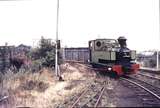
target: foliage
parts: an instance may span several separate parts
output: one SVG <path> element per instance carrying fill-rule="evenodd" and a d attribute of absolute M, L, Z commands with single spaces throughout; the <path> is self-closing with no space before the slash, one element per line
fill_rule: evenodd
<path fill-rule="evenodd" d="M 39 47 L 33 49 L 31 53 L 32 59 L 40 62 L 39 65 L 45 67 L 49 67 L 54 66 L 55 62 L 55 43 L 52 42 L 51 39 L 46 39 L 43 37 L 41 37 L 40 43 Z"/>
<path fill-rule="evenodd" d="M 41 57 L 46 57 L 47 56 L 49 52 L 55 52 L 55 44 L 50 40 L 52 39 L 46 39 L 42 37 L 41 38 L 40 43 L 40 47 L 39 52 Z"/>

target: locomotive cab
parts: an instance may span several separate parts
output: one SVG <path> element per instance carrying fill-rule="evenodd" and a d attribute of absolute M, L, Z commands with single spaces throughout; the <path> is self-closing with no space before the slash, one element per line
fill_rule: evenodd
<path fill-rule="evenodd" d="M 102 71 L 113 72 L 113 71 L 117 73 L 118 75 L 122 75 L 127 74 L 134 73 L 139 69 L 139 65 L 135 63 L 136 56 L 136 52 L 135 50 L 131 50 L 127 48 L 126 42 L 126 38 L 122 37 L 120 37 L 119 36 L 118 41 L 114 39 L 98 39 L 89 41 L 89 46 L 90 58 L 90 62 L 94 68 L 97 68 Z"/>

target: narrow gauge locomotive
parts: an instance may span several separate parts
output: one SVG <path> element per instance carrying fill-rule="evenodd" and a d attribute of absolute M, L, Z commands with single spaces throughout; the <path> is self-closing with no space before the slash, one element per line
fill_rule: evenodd
<path fill-rule="evenodd" d="M 114 39 L 98 39 L 89 41 L 89 48 L 90 60 L 89 60 L 91 65 L 98 70 L 106 72 L 109 72 L 117 75 L 120 76 L 128 74 L 133 74 L 137 72 L 139 68 L 139 64 L 136 64 L 135 60 L 136 58 L 136 51 L 134 50 L 129 50 L 131 49 L 127 48 L 126 41 L 127 39 L 124 37 L 120 37 L 119 36 L 118 41 Z"/>

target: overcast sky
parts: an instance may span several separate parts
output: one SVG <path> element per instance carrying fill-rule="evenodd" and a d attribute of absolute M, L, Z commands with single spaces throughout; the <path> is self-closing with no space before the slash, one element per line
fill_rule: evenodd
<path fill-rule="evenodd" d="M 158 0 L 60 0 L 59 27 L 59 37 L 61 40 L 63 46 L 76 47 L 87 46 L 88 40 L 99 38 L 114 38 L 116 39 L 120 36 L 124 36 L 128 39 L 127 44 L 130 49 L 143 50 L 160 48 L 159 22 L 159 16 Z M 10 1 L 0 0 L 0 45 L 4 45 L 6 41 L 10 45 L 17 45 L 23 43 L 29 45 L 33 45 L 33 42 L 37 41 L 42 36 L 55 40 L 56 34 L 56 12 L 57 0 L 27 0 L 19 1 L 21 0 L 14 1 Z"/>

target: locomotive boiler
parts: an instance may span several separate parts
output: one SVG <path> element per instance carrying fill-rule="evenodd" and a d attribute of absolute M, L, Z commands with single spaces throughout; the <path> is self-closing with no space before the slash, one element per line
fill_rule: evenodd
<path fill-rule="evenodd" d="M 135 60 L 136 58 L 136 52 L 135 50 L 131 50 L 128 48 L 127 47 L 126 40 L 128 40 L 124 37 L 120 37 L 116 40 L 117 39 L 98 39 L 89 41 L 89 51 L 90 57 L 89 59 L 90 63 L 93 67 L 98 69 L 98 70 L 107 72 L 117 74 L 115 75 L 121 76 L 127 74 L 133 74 L 137 72 L 139 68 L 139 64 L 136 64 Z"/>

